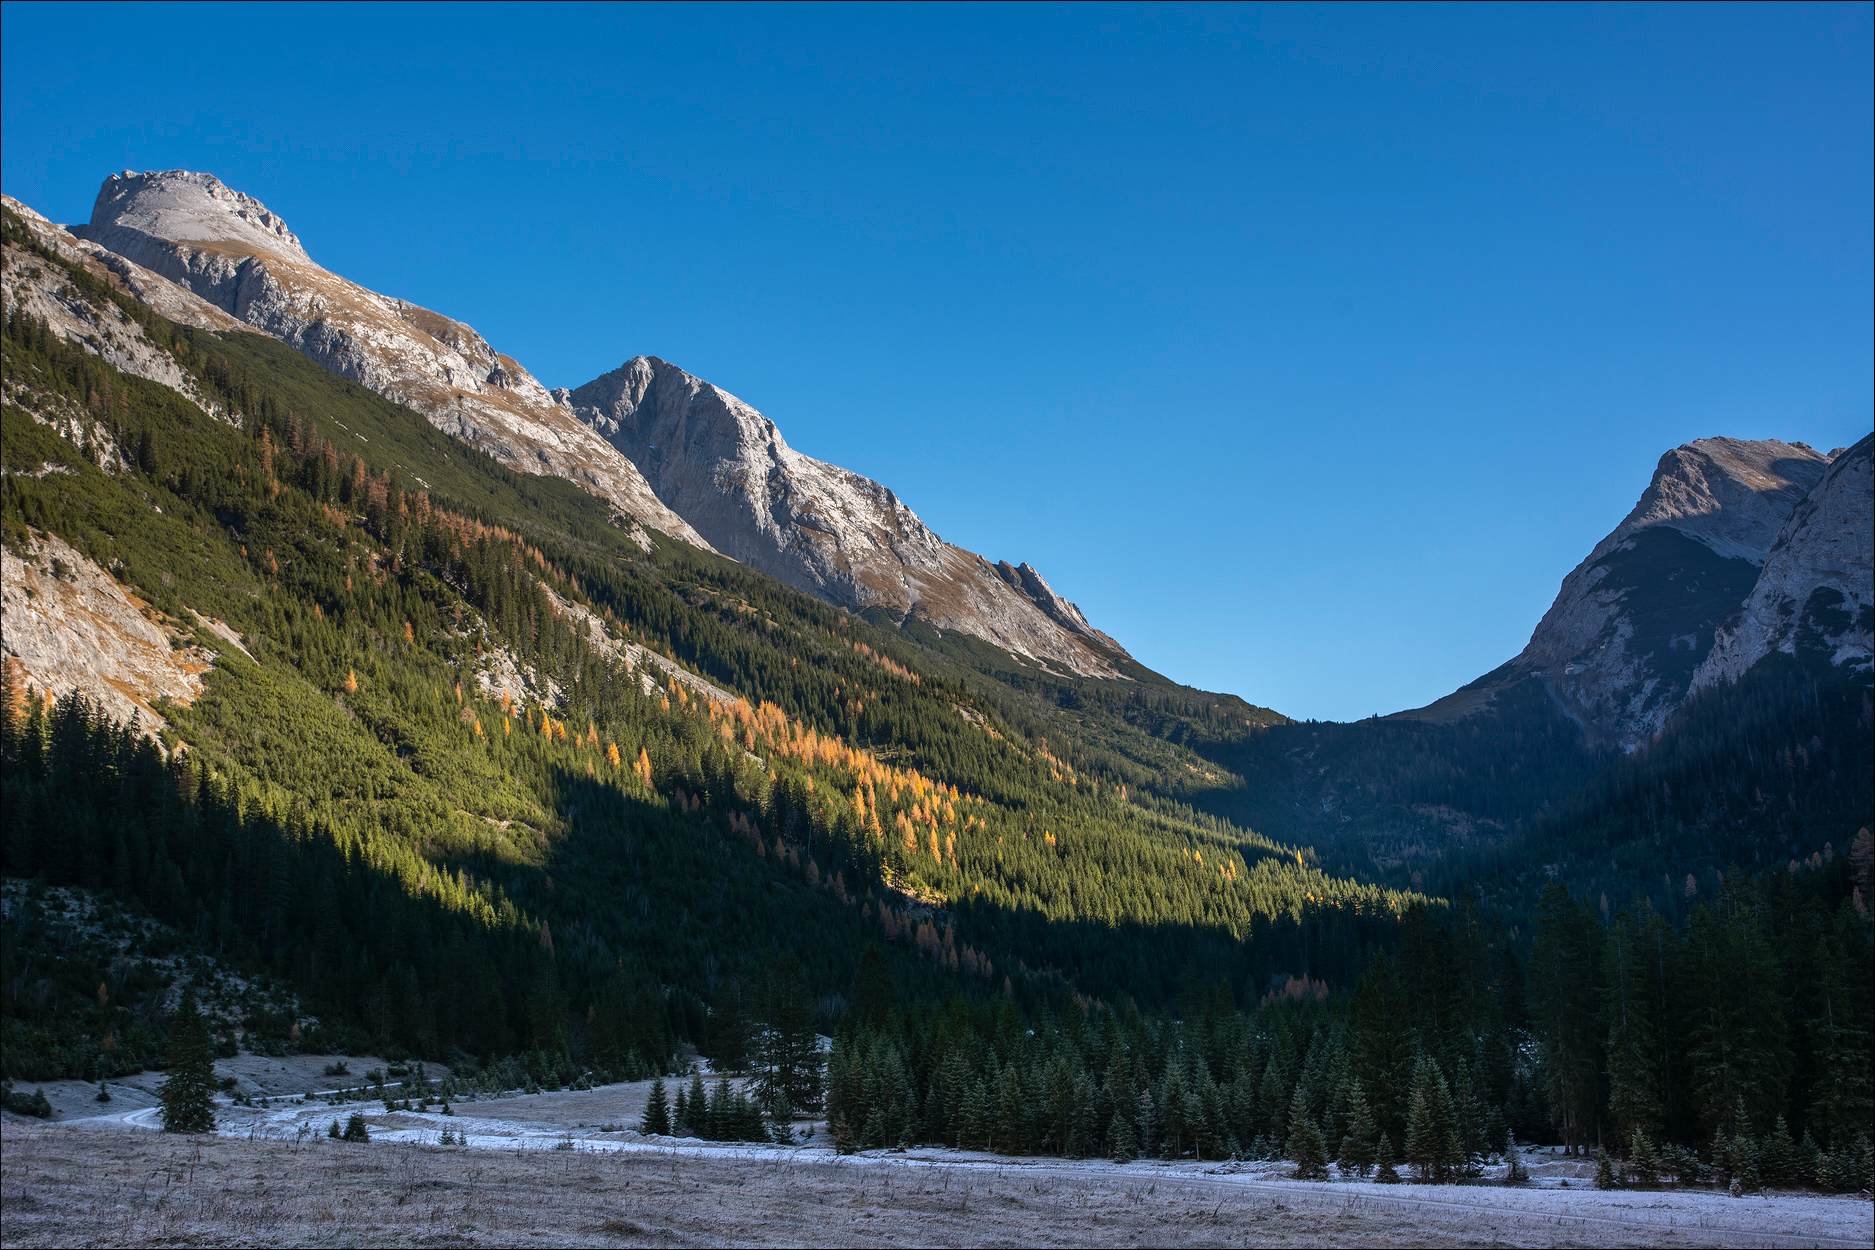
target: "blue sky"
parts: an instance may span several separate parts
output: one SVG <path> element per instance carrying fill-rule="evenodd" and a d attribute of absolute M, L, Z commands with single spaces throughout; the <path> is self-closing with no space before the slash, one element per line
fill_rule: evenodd
<path fill-rule="evenodd" d="M 467 320 L 550 385 L 577 385 L 641 352 L 670 359 L 762 408 L 797 448 L 887 482 L 945 538 L 995 559 L 1027 560 L 1153 668 L 1299 716 L 1344 719 L 1426 703 L 1516 654 L 1569 568 L 1627 511 L 1666 448 L 1714 433 L 1846 445 L 1871 426 L 1871 6 L 1453 7 L 722 7 L 60 6 L 7 4 L 0 11 L 0 185 L 55 220 L 85 220 L 101 179 L 116 169 L 207 169 L 282 214 L 319 262 L 362 283 Z"/>

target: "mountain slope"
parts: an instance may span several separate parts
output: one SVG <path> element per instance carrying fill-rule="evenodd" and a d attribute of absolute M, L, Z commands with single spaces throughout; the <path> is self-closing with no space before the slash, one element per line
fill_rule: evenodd
<path fill-rule="evenodd" d="M 1514 660 L 1447 699 L 1399 717 L 1432 721 L 1461 719 L 1487 707 L 1495 691 L 1514 681 L 1535 680 L 1593 744 L 1633 749 L 1658 732 L 1689 691 L 1694 672 L 1713 647 L 1717 625 L 1743 602 L 1790 511 L 1822 477 L 1829 458 L 1801 444 L 1714 438 L 1694 441 L 1663 455 L 1648 487 L 1627 517 L 1568 575 L 1525 649 Z"/>
<path fill-rule="evenodd" d="M 694 530 L 657 500 L 635 469 L 569 415 L 522 366 L 496 351 L 469 326 L 407 302 L 376 294 L 316 265 L 287 224 L 252 197 L 231 190 L 209 175 L 185 171 L 123 172 L 104 181 L 88 224 L 72 231 L 83 239 L 160 275 L 242 322 L 293 346 L 328 369 L 421 412 L 434 426 L 524 472 L 549 473 L 576 482 L 644 524 L 700 545 Z"/>
<path fill-rule="evenodd" d="M 1163 1002 L 1188 958 L 1254 984 L 1296 965 L 1301 922 L 1349 932 L 1342 976 L 1410 897 L 1321 875 L 1301 852 L 1184 811 L 1150 793 L 1156 769 L 1079 745 L 1074 720 L 716 553 L 655 538 L 647 552 L 570 482 L 516 474 L 265 336 L 187 330 L 113 298 L 193 381 L 245 420 L 236 428 L 10 308 L 0 509 L 5 551 L 44 579 L 55 552 L 91 586 L 135 592 L 170 636 L 216 658 L 194 687 L 148 694 L 182 773 L 72 702 L 36 711 L 8 765 L 7 872 L 96 888 L 123 886 L 153 911 L 288 974 L 330 1016 L 421 1051 L 574 1045 L 624 1061 L 606 1003 L 670 1003 L 664 1038 L 700 1040 L 700 1001 L 727 975 L 749 975 L 777 946 L 800 954 L 817 994 L 843 993 L 867 939 L 885 943 L 903 983 L 1066 1003 L 1078 994 Z M 96 394 L 110 416 L 93 431 L 110 449 L 88 453 L 38 415 Z M 1203 761 L 1116 722 L 1106 727 L 1181 773 Z M 239 646 L 199 621 L 226 620 Z M 495 692 L 491 673 L 529 677 Z"/>
<path fill-rule="evenodd" d="M 994 565 L 939 540 L 889 489 L 843 469 L 798 455 L 760 414 L 718 389 L 663 362 L 643 357 L 574 391 L 547 391 L 518 362 L 493 350 L 472 328 L 414 305 L 366 290 L 316 265 L 287 224 L 258 201 L 198 172 L 124 173 L 105 180 L 88 224 L 69 243 L 117 258 L 120 266 L 159 274 L 217 310 L 295 347 L 323 366 L 423 413 L 433 424 L 515 468 L 572 479 L 648 526 L 697 545 L 711 545 L 844 608 L 882 611 L 900 621 L 913 614 L 938 629 L 962 631 L 1018 656 L 1080 676 L 1127 677 L 1133 665 L 1117 643 L 1095 629 L 1030 566 Z"/>
<path fill-rule="evenodd" d="M 1055 664 L 1079 675 L 1119 677 L 1123 648 L 1090 626 L 1078 608 L 1060 598 L 1031 566 L 991 565 L 981 557 L 941 541 L 893 492 L 876 482 L 789 448 L 775 424 L 734 396 L 660 359 L 639 357 L 564 396 L 578 416 L 634 462 L 663 501 L 692 522 L 717 550 L 842 607 L 857 611 L 879 607 L 897 621 L 913 614 L 938 629 L 964 631 L 1017 654 Z"/>

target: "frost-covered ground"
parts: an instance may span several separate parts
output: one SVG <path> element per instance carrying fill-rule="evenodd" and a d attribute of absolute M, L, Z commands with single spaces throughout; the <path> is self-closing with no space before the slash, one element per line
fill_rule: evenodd
<path fill-rule="evenodd" d="M 1018 1159 L 941 1148 L 835 1156 L 822 1128 L 801 1147 L 737 1146 L 647 1137 L 618 1126 L 637 1122 L 648 1084 L 458 1103 L 453 1113 L 384 1111 L 381 1104 L 278 1103 L 263 1108 L 221 1107 L 219 1137 L 203 1142 L 110 1129 L 155 1129 L 157 1109 L 144 1097 L 128 1098 L 43 1128 L 9 1119 L 0 1185 L 10 1244 L 150 1240 L 191 1201 L 201 1220 L 174 1224 L 175 1237 L 194 1245 L 234 1239 L 246 1244 L 403 1242 L 490 1244 L 525 1235 L 530 1244 L 1349 1244 L 1868 1246 L 1875 1244 L 1875 1209 L 1866 1198 L 1780 1193 L 1739 1198 L 1708 1190 L 1594 1190 L 1583 1163 L 1539 1151 L 1528 1156 L 1532 1184 L 1384 1185 L 1368 1181 L 1295 1182 L 1276 1164 Z M 154 1190 L 144 1177 L 185 1164 L 228 1178 L 211 1198 L 171 1180 Z M 363 1111 L 374 1138 L 369 1146 L 340 1145 L 325 1137 L 329 1124 Z M 355 1179 L 389 1170 L 404 1198 Z M 336 1207 L 320 1174 L 344 1175 L 345 1201 Z M 123 1232 L 86 1213 L 115 1202 Z M 238 1197 L 250 1189 L 269 1195 L 264 1209 Z M 406 1211 L 420 1189 L 433 1214 Z"/>

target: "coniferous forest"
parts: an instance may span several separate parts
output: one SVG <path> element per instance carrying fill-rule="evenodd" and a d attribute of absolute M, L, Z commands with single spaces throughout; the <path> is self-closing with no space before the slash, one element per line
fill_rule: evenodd
<path fill-rule="evenodd" d="M 936 1142 L 1013 1154 L 1293 1158 L 1298 1170 L 1466 1177 L 1513 1139 L 1609 1153 L 1633 1176 L 1867 1188 L 1874 1103 L 1870 686 L 1812 657 L 1781 658 L 1690 702 L 1648 750 L 1615 759 L 1590 750 L 1512 697 L 1498 726 L 1306 725 L 1139 670 L 1123 683 L 1017 674 L 994 649 L 840 611 L 731 561 L 641 531 L 565 481 L 520 475 L 271 339 L 178 327 L 39 247 L 9 213 L 5 237 L 167 352 L 205 401 L 126 373 L 16 311 L 6 322 L 0 532 L 8 555 L 76 583 L 66 552 L 115 578 L 206 671 L 200 698 L 161 704 L 161 726 L 115 724 L 79 693 L 30 689 L 9 664 L 0 716 L 0 860 L 10 881 L 0 976 L 5 1076 L 14 1081 L 97 1080 L 177 1061 L 168 984 L 102 959 L 47 918 L 46 890 L 83 890 L 115 924 L 158 922 L 177 944 L 296 1001 L 223 1023 L 216 1047 L 423 1059 L 465 1081 L 501 1067 L 541 1083 L 679 1077 L 664 1124 L 702 1136 L 749 1137 L 819 1109 L 842 1150 Z M 1371 813 L 1463 808 L 1495 832 L 1413 863 L 1379 863 L 1297 803 L 1295 758 L 1330 760 Z M 756 1076 L 749 1095 L 682 1076 L 690 1053 Z"/>

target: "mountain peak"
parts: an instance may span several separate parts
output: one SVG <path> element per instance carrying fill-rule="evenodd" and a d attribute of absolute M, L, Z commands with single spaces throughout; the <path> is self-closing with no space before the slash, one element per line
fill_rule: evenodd
<path fill-rule="evenodd" d="M 716 550 L 852 611 L 880 607 L 901 621 L 914 614 L 940 629 L 960 630 L 1020 655 L 1085 675 L 1118 676 L 1119 645 L 1090 626 L 1077 607 L 1058 596 L 1030 565 L 997 567 L 940 539 L 889 487 L 856 473 L 809 457 L 790 447 L 773 421 L 735 396 L 657 357 L 639 356 L 564 396 L 578 417 L 634 463 L 663 503 L 688 520 Z"/>
<path fill-rule="evenodd" d="M 105 180 L 95 201 L 89 225 L 73 232 L 114 250 L 110 237 L 128 231 L 176 243 L 185 243 L 212 250 L 228 250 L 243 254 L 262 254 L 300 262 L 311 260 L 296 235 L 255 197 L 231 189 L 210 173 L 180 170 L 134 172 L 128 169 Z"/>
<path fill-rule="evenodd" d="M 1591 562 L 1639 530 L 1664 525 L 1696 540 L 1724 558 L 1741 558 L 1761 566 L 1791 510 L 1823 476 L 1831 458 L 1802 443 L 1713 437 L 1694 440 L 1662 455 L 1651 482 L 1627 518 L 1598 545 Z"/>

